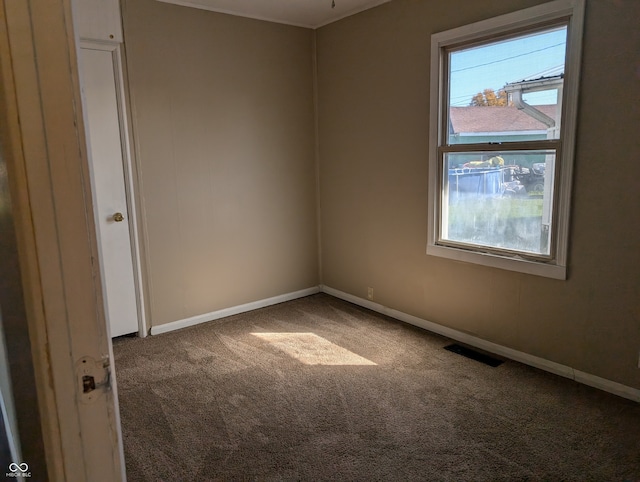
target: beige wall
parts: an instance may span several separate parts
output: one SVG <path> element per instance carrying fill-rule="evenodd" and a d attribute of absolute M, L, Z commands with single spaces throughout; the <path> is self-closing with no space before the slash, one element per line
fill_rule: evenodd
<path fill-rule="evenodd" d="M 522 351 L 640 389 L 640 371 L 637 365 L 640 346 L 640 234 L 638 209 L 640 169 L 638 60 L 640 4 L 637 0 L 588 0 L 587 6 L 574 183 L 568 281 L 559 281 L 426 256 L 429 60 L 430 34 L 536 4 L 539 0 L 456 0 L 438 1 L 397 0 L 318 30 L 318 63 L 322 270 L 324 284 L 366 299 L 368 285 L 374 288 L 375 302 Z"/>
<path fill-rule="evenodd" d="M 123 5 L 126 50 L 141 186 L 140 190 L 147 249 L 147 269 L 152 325 L 158 325 L 318 285 L 314 137 L 312 35 L 310 30 L 219 14 L 147 0 L 126 0 Z"/>

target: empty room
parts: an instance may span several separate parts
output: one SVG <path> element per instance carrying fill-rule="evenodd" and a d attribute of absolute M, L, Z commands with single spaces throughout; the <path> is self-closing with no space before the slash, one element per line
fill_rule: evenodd
<path fill-rule="evenodd" d="M 0 161 L 1 256 L 0 319 L 1 461 L 7 476 L 49 480 L 640 480 L 640 143 L 640 3 L 635 0 L 297 0 L 139 0 L 18 2 L 2 1 L 2 154 Z"/>

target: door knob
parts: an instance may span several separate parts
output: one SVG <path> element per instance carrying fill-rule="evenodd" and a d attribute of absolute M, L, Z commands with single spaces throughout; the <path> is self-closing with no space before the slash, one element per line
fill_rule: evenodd
<path fill-rule="evenodd" d="M 124 219 L 123 213 L 117 212 L 113 215 L 113 220 L 116 222 L 122 222 Z"/>

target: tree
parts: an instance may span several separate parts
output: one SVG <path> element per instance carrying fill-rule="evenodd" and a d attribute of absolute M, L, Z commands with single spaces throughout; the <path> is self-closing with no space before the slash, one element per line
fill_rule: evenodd
<path fill-rule="evenodd" d="M 472 97 L 470 104 L 472 106 L 504 106 L 513 105 L 509 102 L 507 93 L 504 90 L 500 89 L 497 94 L 493 89 L 488 88 L 483 90 L 483 92 L 479 92 Z"/>

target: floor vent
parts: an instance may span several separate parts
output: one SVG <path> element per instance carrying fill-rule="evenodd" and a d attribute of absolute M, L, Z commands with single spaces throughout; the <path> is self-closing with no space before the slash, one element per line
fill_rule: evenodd
<path fill-rule="evenodd" d="M 481 353 L 473 349 L 462 346 L 458 344 L 453 344 L 443 347 L 447 350 L 493 367 L 496 367 L 502 364 L 504 361 L 489 355 Z"/>

